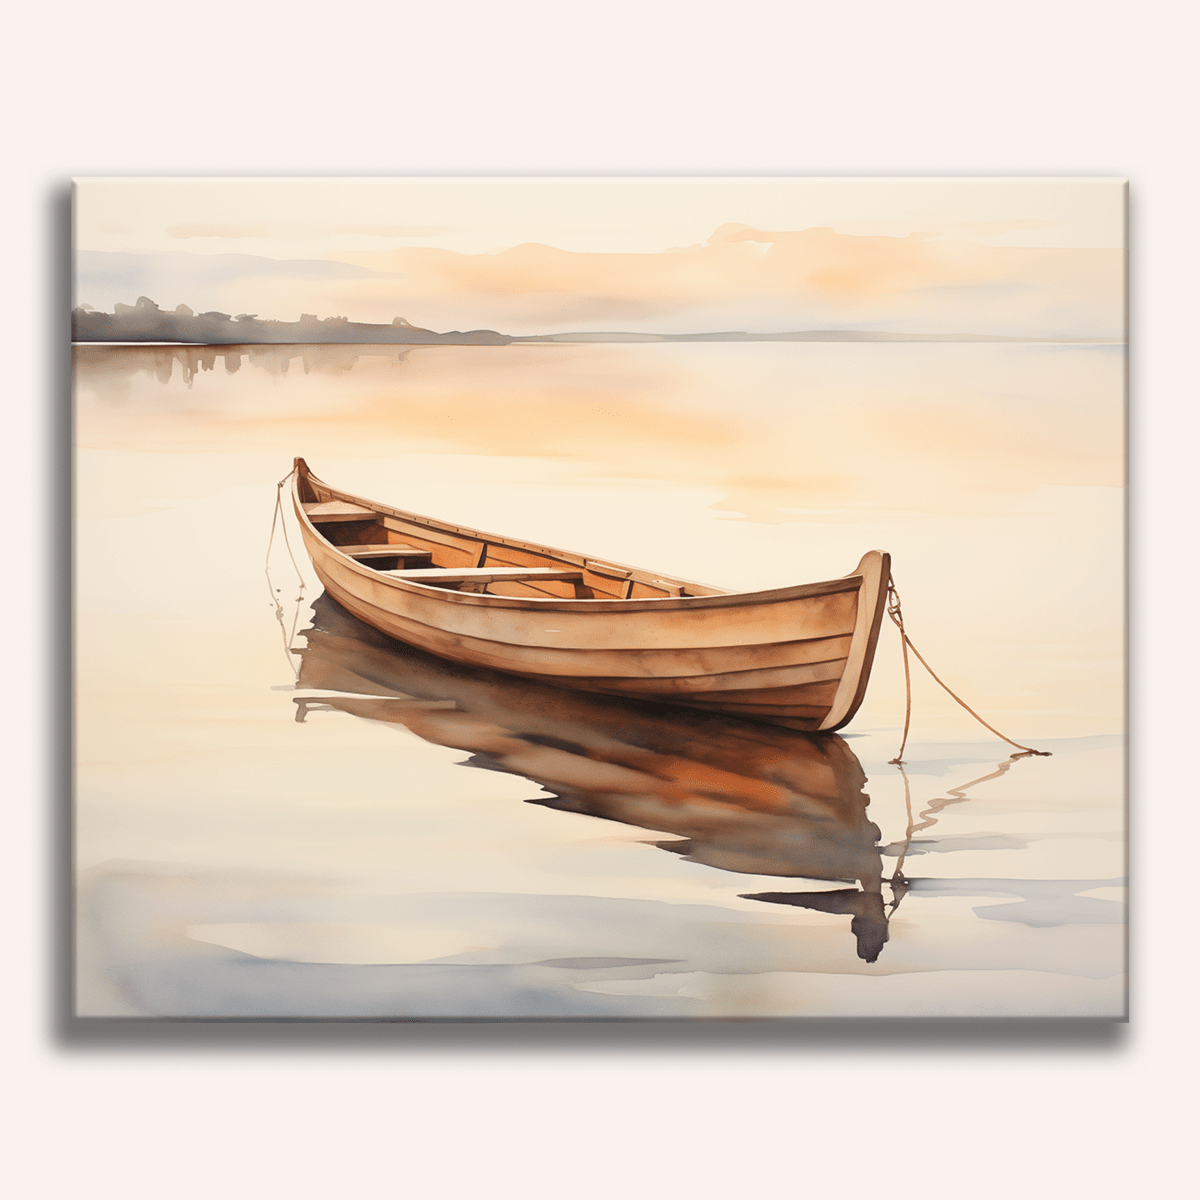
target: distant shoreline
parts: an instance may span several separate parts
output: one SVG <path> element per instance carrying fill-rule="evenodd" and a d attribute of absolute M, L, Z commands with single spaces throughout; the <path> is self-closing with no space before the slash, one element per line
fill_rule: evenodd
<path fill-rule="evenodd" d="M 1037 337 L 973 333 L 907 333 L 867 330 L 821 329 L 759 333 L 743 331 L 718 331 L 695 333 L 641 333 L 626 331 L 577 331 L 532 335 L 510 335 L 487 329 L 439 333 L 397 317 L 388 325 L 349 321 L 346 317 L 326 317 L 304 314 L 295 322 L 266 319 L 246 313 L 235 316 L 215 311 L 196 314 L 184 304 L 167 311 L 144 295 L 133 305 L 118 304 L 113 313 L 98 312 L 86 304 L 71 310 L 72 344 L 247 345 L 459 345 L 776 342 L 1124 344 L 1120 337 Z"/>
<path fill-rule="evenodd" d="M 511 340 L 523 343 L 663 342 L 877 342 L 1033 343 L 1124 344 L 1125 338 L 1034 337 L 961 333 L 951 334 L 929 334 L 842 330 L 815 330 L 757 334 L 744 332 L 685 334 L 576 333 L 515 337 Z"/>

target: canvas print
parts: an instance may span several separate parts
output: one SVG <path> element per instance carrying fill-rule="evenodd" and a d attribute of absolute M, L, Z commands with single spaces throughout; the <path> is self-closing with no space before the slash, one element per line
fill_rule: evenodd
<path fill-rule="evenodd" d="M 76 498 L 76 1013 L 89 1018 L 382 1020 L 1123 1017 L 1125 1012 L 1124 594 L 1125 182 L 1117 179 L 112 179 L 75 181 L 73 335 Z"/>

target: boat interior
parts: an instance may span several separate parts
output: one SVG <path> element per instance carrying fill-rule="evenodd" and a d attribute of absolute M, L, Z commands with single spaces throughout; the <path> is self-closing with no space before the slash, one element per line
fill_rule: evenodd
<path fill-rule="evenodd" d="M 366 567 L 391 577 L 454 591 L 552 599 L 641 599 L 729 594 L 728 590 L 615 564 L 527 542 L 502 537 L 367 503 L 325 486 L 305 473 L 298 480 L 298 496 L 306 516 L 318 533 L 339 552 Z"/>

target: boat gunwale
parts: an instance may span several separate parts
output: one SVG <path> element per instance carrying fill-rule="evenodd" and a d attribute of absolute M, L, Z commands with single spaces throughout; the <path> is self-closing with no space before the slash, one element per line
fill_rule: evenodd
<path fill-rule="evenodd" d="M 323 549 L 335 553 L 339 562 L 367 580 L 385 584 L 395 590 L 476 607 L 527 609 L 530 603 L 549 611 L 603 613 L 660 611 L 664 610 L 754 606 L 861 590 L 865 577 L 857 572 L 829 580 L 747 592 L 724 592 L 712 595 L 596 599 L 528 596 L 514 597 L 458 591 L 403 578 L 365 566 L 348 555 L 321 534 L 306 512 L 298 490 L 302 478 L 322 487 L 335 498 L 402 521 L 425 525 L 442 532 L 543 555 L 586 571 L 588 561 L 620 571 L 644 573 L 646 569 L 593 558 L 574 552 L 494 534 L 402 510 L 335 488 L 312 473 L 303 459 L 296 459 L 292 485 L 293 508 L 302 524 Z M 663 574 L 655 577 L 681 588 L 714 586 Z"/>

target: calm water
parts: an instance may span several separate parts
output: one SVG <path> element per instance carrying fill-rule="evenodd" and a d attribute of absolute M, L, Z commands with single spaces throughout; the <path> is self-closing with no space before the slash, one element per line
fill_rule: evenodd
<path fill-rule="evenodd" d="M 1124 1011 L 1121 465 L 1123 358 L 1115 347 L 987 345 L 656 345 L 472 347 L 77 348 L 80 1012 L 91 1015 L 248 1016 L 541 1016 L 1118 1015 Z M 910 635 L 937 671 L 996 727 L 1054 757 L 1017 759 L 921 677 L 904 774 L 893 765 L 903 717 L 903 678 L 896 632 L 885 629 L 868 699 L 843 737 L 816 739 L 768 727 L 566 694 L 447 664 L 384 639 L 331 604 L 301 559 L 302 588 L 279 536 L 266 562 L 276 485 L 298 453 L 328 482 L 420 512 L 743 590 L 843 575 L 869 547 L 891 550 Z"/>

